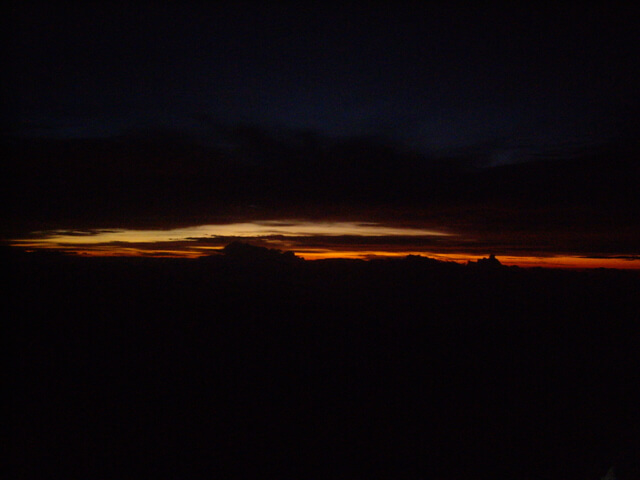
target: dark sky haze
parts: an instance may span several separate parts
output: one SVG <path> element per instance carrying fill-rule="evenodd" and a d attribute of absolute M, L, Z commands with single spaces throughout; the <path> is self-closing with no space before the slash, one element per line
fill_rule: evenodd
<path fill-rule="evenodd" d="M 162 125 L 207 135 L 213 123 L 251 123 L 267 128 L 305 129 L 331 135 L 380 135 L 428 153 L 469 148 L 489 149 L 497 162 L 517 159 L 522 150 L 543 150 L 597 144 L 628 133 L 630 115 L 638 112 L 638 53 L 637 16 L 617 6 L 499 7 L 472 8 L 460 4 L 431 6 L 379 4 L 375 7 L 278 7 L 241 4 L 235 7 L 216 7 L 197 2 L 128 6 L 115 2 L 89 2 L 66 7 L 51 3 L 12 2 L 7 19 L 9 30 L 9 127 L 25 135 L 84 137 L 113 134 L 133 127 Z"/>

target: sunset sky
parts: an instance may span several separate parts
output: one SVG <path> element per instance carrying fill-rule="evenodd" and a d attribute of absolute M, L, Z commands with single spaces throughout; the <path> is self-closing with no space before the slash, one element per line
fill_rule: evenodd
<path fill-rule="evenodd" d="M 637 189 L 640 180 L 638 15 L 633 10 L 606 4 L 587 6 L 463 8 L 461 4 L 378 6 L 297 8 L 240 4 L 218 8 L 202 2 L 148 3 L 123 8 L 115 2 L 87 2 L 61 7 L 52 2 L 10 2 L 4 20 L 6 66 L 2 144 L 9 157 L 2 166 L 3 187 L 11 199 L 3 207 L 2 243 L 31 250 L 46 249 L 89 255 L 198 256 L 211 254 L 236 239 L 295 252 L 306 259 L 335 257 L 364 258 L 417 254 L 463 262 L 494 253 L 507 265 L 640 268 L 640 210 Z"/>

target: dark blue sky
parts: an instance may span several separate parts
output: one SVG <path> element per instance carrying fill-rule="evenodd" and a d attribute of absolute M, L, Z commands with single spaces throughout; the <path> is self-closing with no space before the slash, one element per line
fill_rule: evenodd
<path fill-rule="evenodd" d="M 371 135 L 386 137 L 423 152 L 451 153 L 461 150 L 482 151 L 497 163 L 516 159 L 525 152 L 563 151 L 610 141 L 637 133 L 635 115 L 638 111 L 638 17 L 618 7 L 486 8 L 394 6 L 307 9 L 246 5 L 223 9 L 194 2 L 124 7 L 116 2 L 67 7 L 15 1 L 8 11 L 8 127 L 11 132 L 29 135 L 88 137 L 110 135 L 133 128 L 163 126 L 196 133 L 206 140 L 216 125 L 247 123 L 270 129 L 303 129 L 330 136 Z"/>

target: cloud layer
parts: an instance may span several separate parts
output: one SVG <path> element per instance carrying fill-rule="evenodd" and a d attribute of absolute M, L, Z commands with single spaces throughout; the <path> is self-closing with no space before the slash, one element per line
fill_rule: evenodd
<path fill-rule="evenodd" d="M 581 154 L 496 167 L 486 166 L 477 151 L 450 158 L 424 156 L 377 138 L 332 139 L 303 132 L 274 132 L 253 127 L 230 127 L 214 146 L 172 131 L 140 131 L 121 136 L 90 140 L 4 139 L 10 159 L 4 164 L 3 182 L 11 200 L 5 206 L 4 241 L 28 238 L 31 245 L 46 242 L 66 248 L 84 244 L 107 251 L 110 245 L 148 245 L 143 250 L 198 252 L 236 238 L 252 238 L 293 250 L 420 252 L 483 255 L 489 252 L 508 255 L 632 256 L 640 254 L 639 210 L 636 187 L 640 182 L 640 148 L 632 144 L 621 144 Z"/>

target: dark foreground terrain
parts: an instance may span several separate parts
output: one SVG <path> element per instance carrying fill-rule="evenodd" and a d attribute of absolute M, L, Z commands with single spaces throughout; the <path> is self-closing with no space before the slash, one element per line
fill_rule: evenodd
<path fill-rule="evenodd" d="M 637 457 L 640 428 L 640 397 L 636 391 L 640 370 L 638 295 L 640 291 L 639 273 L 600 270 L 583 272 L 517 269 L 491 265 L 459 266 L 417 258 L 389 261 L 308 261 L 235 245 L 226 255 L 197 260 L 97 259 L 3 252 L 9 271 L 8 315 L 4 316 L 8 355 L 11 478 L 138 478 L 517 479 L 600 479 L 614 465 L 617 479 L 640 479 Z"/>

